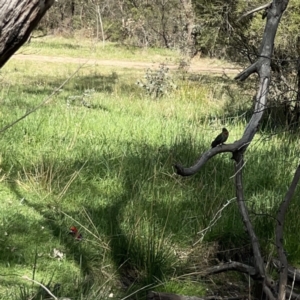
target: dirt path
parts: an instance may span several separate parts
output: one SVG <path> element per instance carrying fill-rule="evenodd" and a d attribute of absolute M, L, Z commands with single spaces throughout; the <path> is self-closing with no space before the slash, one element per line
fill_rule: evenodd
<path fill-rule="evenodd" d="M 113 60 L 91 59 L 83 58 L 63 57 L 53 56 L 33 55 L 31 54 L 27 55 L 21 54 L 17 54 L 12 57 L 12 59 L 23 60 L 27 60 L 41 62 L 69 63 L 81 64 L 85 63 L 91 65 L 97 65 L 117 67 L 126 68 L 145 69 L 153 66 L 155 64 L 148 62 L 129 61 L 121 60 Z M 206 61 L 199 60 L 197 61 L 193 61 L 190 66 L 189 71 L 193 73 L 197 73 L 230 74 L 238 74 L 238 72 L 242 70 L 235 67 L 226 66 L 222 67 L 211 64 Z M 178 65 L 167 65 L 172 69 L 178 68 Z"/>

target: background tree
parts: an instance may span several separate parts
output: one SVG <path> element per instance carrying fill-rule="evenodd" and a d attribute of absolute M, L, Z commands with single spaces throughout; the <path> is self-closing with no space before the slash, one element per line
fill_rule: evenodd
<path fill-rule="evenodd" d="M 32 1 L 6 0 L 1 0 L 0 5 L 0 69 L 7 61 L 26 41 L 32 31 L 37 25 L 46 12 L 51 6 L 55 0 L 45 0 L 41 1 L 37 0 Z"/>

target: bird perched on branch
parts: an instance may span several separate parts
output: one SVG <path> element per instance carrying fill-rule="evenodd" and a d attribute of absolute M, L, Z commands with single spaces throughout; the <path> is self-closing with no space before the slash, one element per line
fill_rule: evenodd
<path fill-rule="evenodd" d="M 229 133 L 227 129 L 225 128 L 223 128 L 222 131 L 223 132 L 219 134 L 211 144 L 212 149 L 213 148 L 219 145 L 221 145 L 228 139 Z"/>

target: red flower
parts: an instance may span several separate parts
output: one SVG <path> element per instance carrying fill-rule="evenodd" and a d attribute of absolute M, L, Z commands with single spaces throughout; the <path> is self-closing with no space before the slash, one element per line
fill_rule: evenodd
<path fill-rule="evenodd" d="M 69 230 L 69 234 L 73 236 L 76 240 L 81 241 L 83 238 L 83 236 L 79 233 L 77 228 L 75 226 L 71 226 Z"/>

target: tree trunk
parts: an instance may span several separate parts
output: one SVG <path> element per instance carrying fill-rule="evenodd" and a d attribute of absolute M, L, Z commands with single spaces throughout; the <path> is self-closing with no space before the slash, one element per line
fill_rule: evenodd
<path fill-rule="evenodd" d="M 29 1 L 25 0 L 0 0 L 0 68 L 4 65 L 15 52 L 26 42 L 30 35 L 30 34 L 44 15 L 54 2 L 54 0 L 33 0 Z"/>
<path fill-rule="evenodd" d="M 183 10 L 185 14 L 186 20 L 187 39 L 186 44 L 187 42 L 188 53 L 190 57 L 193 57 L 194 56 L 196 52 L 195 45 L 195 39 L 193 36 L 193 30 L 194 26 L 195 14 L 193 9 L 192 0 L 181 0 L 182 6 L 183 6 Z"/>

